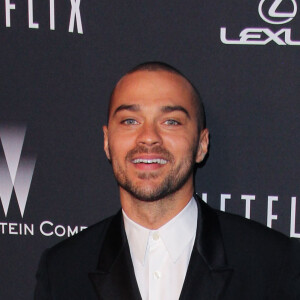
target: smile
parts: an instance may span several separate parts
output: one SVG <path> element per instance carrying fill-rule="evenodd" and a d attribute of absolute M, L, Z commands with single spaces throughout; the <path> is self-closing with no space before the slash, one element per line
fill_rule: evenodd
<path fill-rule="evenodd" d="M 150 164 L 161 164 L 163 165 L 167 163 L 167 160 L 161 159 L 145 159 L 137 158 L 139 159 L 134 159 L 132 162 L 135 164 L 141 163 Z"/>

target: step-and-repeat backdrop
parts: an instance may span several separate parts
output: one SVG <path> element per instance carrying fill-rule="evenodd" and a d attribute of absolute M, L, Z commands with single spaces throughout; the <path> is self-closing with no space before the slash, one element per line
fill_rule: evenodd
<path fill-rule="evenodd" d="M 151 60 L 160 60 L 175 66 L 188 76 L 200 91 L 205 103 L 211 141 L 209 157 L 203 167 L 198 169 L 195 182 L 197 191 L 209 205 L 222 210 L 238 214 L 257 221 L 295 238 L 300 238 L 299 139 L 300 125 L 299 113 L 300 103 L 300 0 L 211 1 L 207 0 L 167 1 L 56 0 L 0 0 L 0 7 L 0 198 L 0 234 L 1 280 L 0 299 L 32 299 L 38 261 L 43 250 L 119 210 L 118 189 L 103 151 L 102 125 L 106 122 L 106 111 L 110 91 L 120 75 L 138 63 Z"/>

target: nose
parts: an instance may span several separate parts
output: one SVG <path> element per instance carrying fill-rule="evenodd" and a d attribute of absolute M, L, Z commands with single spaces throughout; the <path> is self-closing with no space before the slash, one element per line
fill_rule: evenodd
<path fill-rule="evenodd" d="M 142 127 L 141 125 L 140 131 L 137 138 L 137 143 L 146 146 L 150 146 L 161 145 L 162 143 L 162 138 L 156 125 L 152 123 L 144 123 Z"/>

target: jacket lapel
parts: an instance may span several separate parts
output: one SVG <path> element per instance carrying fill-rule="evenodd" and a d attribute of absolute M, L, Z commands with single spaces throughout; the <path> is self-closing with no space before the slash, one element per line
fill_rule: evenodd
<path fill-rule="evenodd" d="M 195 194 L 198 207 L 198 220 L 196 238 L 183 287 L 179 300 L 205 300 L 222 299 L 230 280 L 233 270 L 227 263 L 221 232 L 220 225 L 216 213 L 208 206 Z M 100 257 L 97 270 L 89 274 L 99 299 L 104 300 L 141 300 L 141 298 L 135 276 L 123 222 L 121 210 L 113 219 L 109 227 L 100 253 Z"/>
<path fill-rule="evenodd" d="M 196 237 L 183 288 L 181 293 L 180 300 L 203 300 L 222 299 L 231 277 L 233 269 L 228 266 L 221 234 L 220 225 L 216 213 L 208 206 L 196 195 L 194 196 L 198 205 L 198 220 Z"/>
<path fill-rule="evenodd" d="M 109 227 L 100 253 L 98 266 L 96 271 L 89 274 L 90 279 L 92 282 L 99 299 L 104 300 L 108 299 L 121 300 L 127 299 L 130 300 L 141 300 L 141 298 L 135 276 L 128 244 L 125 232 L 121 210 L 113 219 Z"/>

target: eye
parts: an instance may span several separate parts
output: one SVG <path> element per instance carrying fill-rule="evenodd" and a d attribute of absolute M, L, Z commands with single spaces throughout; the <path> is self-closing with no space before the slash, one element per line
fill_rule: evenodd
<path fill-rule="evenodd" d="M 127 125 L 135 125 L 139 123 L 135 120 L 133 119 L 132 119 L 126 119 L 124 120 L 120 123 Z"/>
<path fill-rule="evenodd" d="M 177 121 L 172 119 L 168 119 L 170 120 L 166 120 L 164 123 L 167 125 L 176 126 L 176 125 L 180 125 L 180 122 Z"/>

